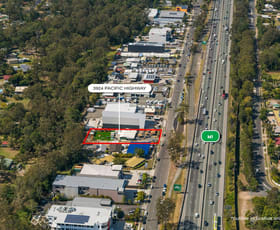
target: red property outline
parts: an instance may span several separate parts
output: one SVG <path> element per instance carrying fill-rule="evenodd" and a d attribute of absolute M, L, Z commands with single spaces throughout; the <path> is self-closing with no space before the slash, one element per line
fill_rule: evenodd
<path fill-rule="evenodd" d="M 122 142 L 118 143 L 114 142 L 86 142 L 87 139 L 89 134 L 90 134 L 91 130 L 103 130 L 107 131 L 114 130 L 120 130 L 117 128 L 90 128 L 88 132 L 87 133 L 86 137 L 84 139 L 82 144 L 84 145 L 97 144 L 159 144 L 160 142 L 161 137 L 162 133 L 162 129 L 119 129 L 122 130 L 129 130 L 146 131 L 160 131 L 159 138 L 158 142 Z"/>

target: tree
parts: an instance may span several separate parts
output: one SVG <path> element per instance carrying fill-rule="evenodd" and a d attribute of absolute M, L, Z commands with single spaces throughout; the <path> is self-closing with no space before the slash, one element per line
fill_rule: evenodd
<path fill-rule="evenodd" d="M 144 157 L 145 155 L 144 156 L 145 151 L 143 149 L 137 148 L 136 147 L 135 152 L 138 157 Z"/>
<path fill-rule="evenodd" d="M 165 199 L 159 198 L 157 201 L 156 208 L 158 221 L 163 224 L 166 224 L 168 222 L 171 215 L 174 211 L 175 207 L 175 203 L 171 198 L 167 198 Z"/>
<path fill-rule="evenodd" d="M 171 138 L 169 139 L 167 148 L 172 161 L 175 163 L 177 163 L 179 159 L 181 154 L 182 154 L 182 150 L 181 145 L 182 135 L 177 133 L 173 133 L 171 136 Z"/>
<path fill-rule="evenodd" d="M 137 194 L 137 196 L 136 200 L 140 202 L 143 202 L 145 198 L 145 192 L 141 191 L 140 190 Z"/>
<path fill-rule="evenodd" d="M 261 108 L 260 112 L 260 116 L 259 116 L 262 121 L 268 120 L 267 119 L 267 109 L 265 108 Z"/>
<path fill-rule="evenodd" d="M 183 101 L 179 106 L 180 107 L 176 110 L 178 113 L 178 121 L 182 124 L 186 123 L 185 122 L 185 118 L 186 120 L 188 115 L 189 110 L 189 106 Z"/>

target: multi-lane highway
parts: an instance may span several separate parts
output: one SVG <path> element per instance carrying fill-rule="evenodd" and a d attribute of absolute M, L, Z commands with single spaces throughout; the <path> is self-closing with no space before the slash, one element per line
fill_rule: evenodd
<path fill-rule="evenodd" d="M 221 217 L 223 214 L 223 202 L 224 180 L 227 120 L 228 100 L 221 97 L 224 90 L 228 94 L 229 82 L 229 58 L 230 36 L 229 34 L 232 17 L 232 0 L 215 0 L 210 23 L 210 38 L 208 42 L 208 47 L 206 60 L 200 92 L 199 107 L 194 132 L 194 136 L 190 158 L 191 162 L 187 177 L 187 183 L 180 221 L 178 229 L 214 229 L 214 215 Z M 221 134 L 221 140 L 217 143 L 206 144 L 201 141 L 200 137 L 201 133 L 204 129 L 213 130 L 218 130 Z"/>
<path fill-rule="evenodd" d="M 146 224 L 143 225 L 146 230 L 153 230 L 158 229 L 158 223 L 156 213 L 156 203 L 158 199 L 162 194 L 162 189 L 164 184 L 167 183 L 169 165 L 170 161 L 169 155 L 167 149 L 167 145 L 168 139 L 171 134 L 174 128 L 174 121 L 176 117 L 176 113 L 177 107 L 180 101 L 180 98 L 183 92 L 184 84 L 184 77 L 186 73 L 186 69 L 187 63 L 189 59 L 192 43 L 194 31 L 194 27 L 190 27 L 188 32 L 185 37 L 184 42 L 182 56 L 179 67 L 177 71 L 177 77 L 174 83 L 173 92 L 171 102 L 171 106 L 168 110 L 166 125 L 163 129 L 163 133 L 166 133 L 166 136 L 163 136 L 162 145 L 158 154 L 160 161 L 157 161 L 154 176 L 155 174 L 156 179 L 151 192 L 152 197 L 151 202 L 148 206 L 147 210 L 148 214 Z M 193 17 L 197 16 L 201 12 L 199 5 L 194 5 Z"/>

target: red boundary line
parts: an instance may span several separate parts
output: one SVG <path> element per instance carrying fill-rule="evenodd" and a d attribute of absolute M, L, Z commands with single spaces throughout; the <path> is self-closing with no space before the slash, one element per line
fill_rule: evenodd
<path fill-rule="evenodd" d="M 161 137 L 162 133 L 162 129 L 119 129 L 122 130 L 129 130 L 146 131 L 160 131 L 159 138 L 158 142 L 123 142 L 119 143 L 113 142 L 86 142 L 87 139 L 92 129 L 93 130 L 103 130 L 107 131 L 114 130 L 120 130 L 117 128 L 90 128 L 88 132 L 87 133 L 86 137 L 84 139 L 82 144 L 84 145 L 97 144 L 159 144 L 160 142 Z"/>

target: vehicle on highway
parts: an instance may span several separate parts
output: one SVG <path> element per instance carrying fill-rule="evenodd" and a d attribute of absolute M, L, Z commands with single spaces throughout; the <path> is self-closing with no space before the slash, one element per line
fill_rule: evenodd
<path fill-rule="evenodd" d="M 218 172 L 217 175 L 218 178 L 221 176 Z"/>
<path fill-rule="evenodd" d="M 212 200 L 210 200 L 209 204 L 212 205 L 214 204 L 214 201 Z"/>
<path fill-rule="evenodd" d="M 195 213 L 195 217 L 198 218 L 199 218 L 199 213 Z"/>
<path fill-rule="evenodd" d="M 200 184 L 198 184 L 198 188 L 201 188 L 203 186 Z"/>
<path fill-rule="evenodd" d="M 208 113 L 206 109 L 207 108 L 203 108 L 202 113 L 203 115 L 207 115 Z"/>
<path fill-rule="evenodd" d="M 210 187 L 212 186 L 211 183 L 208 183 L 207 186 Z"/>
<path fill-rule="evenodd" d="M 167 185 L 165 184 L 162 186 L 165 188 L 167 188 Z"/>
<path fill-rule="evenodd" d="M 219 192 L 216 192 L 216 196 L 219 196 Z"/>
<path fill-rule="evenodd" d="M 223 99 L 225 99 L 226 95 L 225 90 L 223 90 L 222 95 Z"/>

